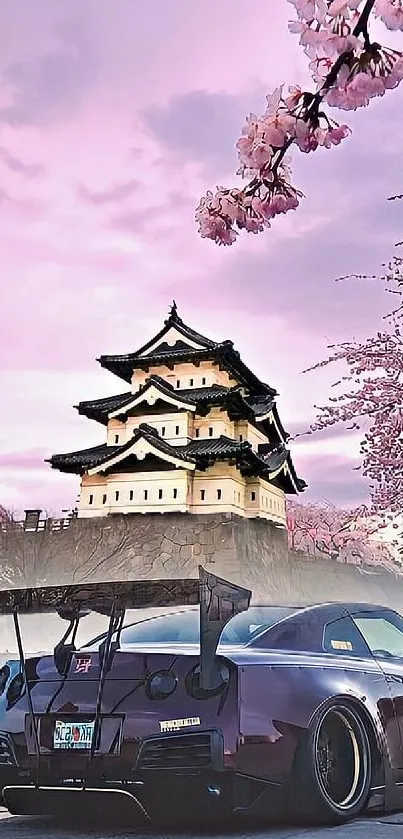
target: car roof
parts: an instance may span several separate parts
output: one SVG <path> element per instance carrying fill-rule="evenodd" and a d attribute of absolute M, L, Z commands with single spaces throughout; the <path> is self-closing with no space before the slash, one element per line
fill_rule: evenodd
<path fill-rule="evenodd" d="M 379 611 L 393 611 L 390 606 L 357 601 L 327 601 L 323 602 L 310 604 L 302 607 L 307 610 L 310 609 L 315 609 L 329 607 L 339 607 L 349 612 L 362 611 L 374 612 Z"/>
<path fill-rule="evenodd" d="M 353 612 L 357 611 L 364 612 L 395 611 L 390 607 L 385 605 L 356 601 L 329 601 L 300 604 L 284 603 L 263 603 L 261 602 L 251 603 L 246 612 L 250 609 L 257 608 L 267 608 L 290 609 L 290 618 L 293 613 L 322 610 L 326 610 L 332 608 L 335 610 L 340 609 L 340 611 Z M 198 612 L 200 606 L 189 606 L 151 616 L 144 617 L 126 624 L 124 626 L 131 626 L 135 623 L 141 623 L 145 621 L 158 620 L 159 618 L 173 616 L 193 611 Z"/>

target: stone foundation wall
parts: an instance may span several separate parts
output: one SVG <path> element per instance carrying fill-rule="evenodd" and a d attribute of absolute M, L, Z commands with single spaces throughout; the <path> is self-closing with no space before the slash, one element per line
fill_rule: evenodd
<path fill-rule="evenodd" d="M 0 532 L 0 587 L 66 583 L 112 579 L 131 579 L 185 577 L 196 577 L 199 564 L 223 577 L 251 588 L 255 602 L 285 602 L 298 604 L 328 600 L 354 600 L 382 603 L 403 611 L 403 579 L 384 569 L 340 564 L 327 559 L 307 558 L 288 550 L 285 531 L 261 520 L 240 518 L 231 514 L 212 515 L 156 514 L 140 516 L 111 516 L 100 519 L 76 519 L 64 530 L 53 532 L 49 529 L 30 533 L 16 527 Z"/>

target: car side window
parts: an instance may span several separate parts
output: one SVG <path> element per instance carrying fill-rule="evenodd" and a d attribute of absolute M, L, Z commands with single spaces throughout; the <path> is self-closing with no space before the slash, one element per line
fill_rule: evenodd
<path fill-rule="evenodd" d="M 394 611 L 386 611 L 371 613 L 363 613 L 354 615 L 354 621 L 360 631 L 365 639 L 373 655 L 378 659 L 395 657 L 403 658 L 403 618 Z"/>
<path fill-rule="evenodd" d="M 260 646 L 275 650 L 281 650 L 293 652 L 320 652 L 322 639 L 323 624 L 320 616 L 313 615 L 308 618 L 302 619 L 297 615 L 291 619 L 283 621 L 273 627 L 260 638 Z"/>
<path fill-rule="evenodd" d="M 325 626 L 323 638 L 323 648 L 325 652 L 335 655 L 363 658 L 367 658 L 371 656 L 371 652 L 359 630 L 352 619 L 346 616 L 329 623 Z"/>

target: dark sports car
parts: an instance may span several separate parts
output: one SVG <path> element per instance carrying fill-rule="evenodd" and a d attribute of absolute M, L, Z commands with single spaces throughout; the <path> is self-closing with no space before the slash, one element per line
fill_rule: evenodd
<path fill-rule="evenodd" d="M 249 605 L 251 593 L 200 569 L 200 579 L 108 584 L 0 592 L 0 613 L 13 615 L 20 656 L 20 672 L 0 680 L 0 689 L 5 697 L 0 714 L 0 781 L 6 806 L 15 814 L 87 811 L 107 800 L 108 808 L 130 806 L 135 817 L 147 820 L 179 813 L 212 816 L 246 813 L 269 817 L 285 808 L 316 822 L 345 822 L 367 809 L 395 809 L 403 806 L 403 618 L 391 609 L 358 603 L 329 603 L 305 607 Z M 54 611 L 70 622 L 66 634 L 50 655 L 25 658 L 19 625 L 19 613 Z M 109 631 L 76 650 L 75 639 L 79 620 L 92 610 L 109 616 Z M 191 608 L 131 624 L 125 618 L 126 609 L 153 605 L 182 606 Z"/>

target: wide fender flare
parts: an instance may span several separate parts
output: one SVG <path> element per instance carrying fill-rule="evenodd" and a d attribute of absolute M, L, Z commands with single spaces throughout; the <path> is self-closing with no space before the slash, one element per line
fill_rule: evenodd
<path fill-rule="evenodd" d="M 331 707 L 338 704 L 347 706 L 354 709 L 360 716 L 366 727 L 366 731 L 370 738 L 372 748 L 375 748 L 380 756 L 384 757 L 390 765 L 390 757 L 387 739 L 377 707 L 375 702 L 364 702 L 367 698 L 358 692 L 349 691 L 348 693 L 335 694 L 320 703 L 309 719 L 307 729 L 311 729 L 317 717 Z"/>

